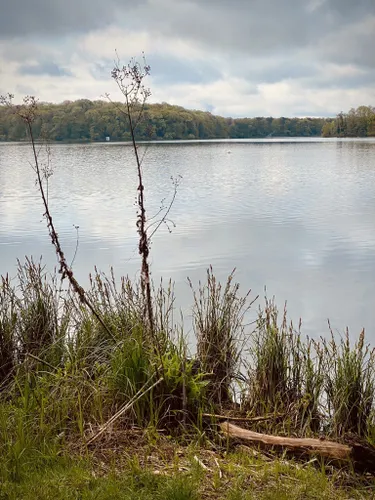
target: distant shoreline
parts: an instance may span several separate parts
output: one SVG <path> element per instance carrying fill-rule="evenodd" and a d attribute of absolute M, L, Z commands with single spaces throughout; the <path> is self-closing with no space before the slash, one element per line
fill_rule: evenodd
<path fill-rule="evenodd" d="M 302 136 L 292 136 L 288 137 L 282 136 L 275 136 L 270 138 L 261 137 L 251 138 L 224 138 L 202 139 L 170 139 L 148 140 L 142 140 L 136 141 L 140 144 L 194 144 L 201 143 L 205 144 L 220 143 L 253 143 L 257 142 L 274 143 L 299 142 L 313 142 L 354 141 L 352 140 L 363 142 L 369 141 L 371 142 L 375 141 L 375 137 L 346 137 Z M 122 144 L 131 146 L 131 141 L 121 140 L 101 141 L 79 140 L 48 140 L 47 143 L 55 145 L 87 144 L 117 145 Z M 0 144 L 29 144 L 29 140 L 25 139 L 17 140 L 0 140 Z M 34 141 L 40 145 L 47 141 L 38 140 Z"/>

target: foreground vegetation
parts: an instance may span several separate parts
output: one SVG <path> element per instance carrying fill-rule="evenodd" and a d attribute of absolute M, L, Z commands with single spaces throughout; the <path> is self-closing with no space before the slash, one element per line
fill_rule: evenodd
<path fill-rule="evenodd" d="M 193 291 L 193 310 L 197 349 L 196 356 L 189 355 L 186 335 L 173 319 L 174 294 L 171 286 L 154 290 L 153 298 L 156 335 L 151 338 L 144 322 L 142 296 L 138 287 L 123 277 L 118 284 L 113 276 L 93 275 L 88 295 L 108 327 L 107 331 L 90 310 L 80 303 L 70 290 L 61 292 L 58 276 L 48 276 L 40 264 L 27 261 L 19 266 L 18 277 L 14 286 L 8 277 L 3 277 L 0 288 L 0 414 L 1 498 L 148 498 L 155 495 L 159 498 L 319 498 L 353 498 L 348 481 L 321 459 L 297 461 L 260 453 L 245 447 L 235 450 L 219 431 L 214 413 L 247 418 L 266 415 L 267 419 L 243 424 L 255 430 L 286 436 L 325 436 L 344 442 L 349 438 L 373 445 L 375 440 L 374 402 L 375 364 L 374 354 L 366 347 L 363 332 L 354 346 L 348 339 L 315 342 L 307 339 L 287 321 L 286 311 L 280 317 L 273 302 L 267 300 L 254 325 L 245 328 L 249 308 L 253 303 L 248 295 L 241 296 L 232 275 L 223 288 L 209 269 L 206 282 Z M 354 484 L 365 493 L 373 482 L 357 478 Z"/>
<path fill-rule="evenodd" d="M 232 119 L 213 115 L 208 112 L 188 110 L 181 107 L 163 104 L 146 104 L 142 123 L 138 124 L 136 134 L 137 140 L 211 139 L 242 138 L 263 138 L 268 136 L 287 137 L 315 137 L 321 135 L 322 128 L 327 120 L 320 118 L 279 118 L 265 117 Z M 128 122 L 121 110 L 121 104 L 102 101 L 91 101 L 84 99 L 60 104 L 40 103 L 38 117 L 33 126 L 35 138 L 43 137 L 53 141 L 105 141 L 107 136 L 116 141 L 127 141 L 132 138 Z M 0 105 L 0 140 L 12 141 L 27 140 L 28 136 L 25 128 L 9 108 Z"/>
<path fill-rule="evenodd" d="M 147 449 L 135 450 L 130 447 L 116 450 L 117 456 L 115 461 L 106 449 L 107 455 L 100 454 L 100 460 L 93 453 L 89 457 L 76 459 L 61 457 L 50 458 L 49 462 L 39 460 L 38 466 L 27 468 L 19 481 L 4 481 L 0 486 L 0 497 L 9 500 L 33 500 L 37 498 L 41 500 L 95 500 L 196 500 L 200 499 L 251 500 L 280 500 L 325 499 L 329 500 L 372 499 L 374 484 L 369 477 L 355 477 L 328 468 L 318 469 L 314 463 L 305 465 L 298 462 L 264 456 L 253 456 L 245 450 L 222 454 L 194 447 L 183 448 L 164 444 L 154 440 L 154 442 L 148 442 Z M 144 465 L 143 452 L 148 462 Z"/>

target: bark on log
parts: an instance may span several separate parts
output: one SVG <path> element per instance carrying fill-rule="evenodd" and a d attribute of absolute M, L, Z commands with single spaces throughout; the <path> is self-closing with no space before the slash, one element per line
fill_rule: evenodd
<path fill-rule="evenodd" d="M 224 434 L 232 438 L 249 443 L 261 445 L 263 447 L 275 447 L 285 449 L 298 454 L 310 454 L 317 455 L 341 462 L 347 462 L 352 461 L 354 465 L 358 470 L 375 471 L 375 449 L 368 445 L 362 445 L 358 443 L 352 445 L 348 445 L 326 440 L 307 438 L 293 438 L 276 436 L 259 433 L 239 427 L 226 421 L 220 424 L 220 428 Z"/>

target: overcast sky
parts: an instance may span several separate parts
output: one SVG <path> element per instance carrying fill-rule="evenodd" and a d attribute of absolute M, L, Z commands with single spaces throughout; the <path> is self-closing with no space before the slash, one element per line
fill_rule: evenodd
<path fill-rule="evenodd" d="M 149 82 L 154 102 L 164 101 L 190 108 L 203 109 L 225 116 L 329 116 L 363 104 L 375 105 L 375 0 L 107 0 L 0 0 L 0 93 L 11 92 L 19 98 L 26 94 L 36 95 L 42 100 L 57 102 L 81 98 L 98 99 L 106 93 L 116 96 L 116 88 L 110 76 L 116 49 L 123 63 L 144 51 L 151 68 Z"/>

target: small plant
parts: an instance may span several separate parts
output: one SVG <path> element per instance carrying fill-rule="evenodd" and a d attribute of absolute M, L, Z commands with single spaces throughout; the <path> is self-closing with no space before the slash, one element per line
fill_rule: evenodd
<path fill-rule="evenodd" d="M 167 486 L 162 490 L 163 499 L 168 500 L 198 500 L 199 497 L 198 494 L 196 481 L 192 480 L 192 478 L 187 479 L 186 477 L 177 477 L 168 481 Z"/>
<path fill-rule="evenodd" d="M 250 381 L 249 396 L 251 400 L 251 406 L 255 413 L 261 415 L 273 411 L 279 411 L 281 406 L 284 409 L 288 407 L 292 401 L 294 394 L 299 392 L 301 383 L 299 379 L 293 380 L 293 388 L 291 384 L 291 372 L 290 367 L 291 357 L 295 351 L 295 338 L 292 332 L 288 331 L 285 314 L 280 326 L 278 322 L 278 310 L 274 303 L 266 300 L 265 309 L 260 311 L 254 335 L 254 344 L 251 350 L 253 365 L 250 375 Z"/>
<path fill-rule="evenodd" d="M 161 323 L 155 309 L 149 261 L 150 248 L 152 238 L 164 222 L 170 231 L 170 222 L 168 215 L 175 200 L 180 177 L 173 179 L 174 193 L 168 208 L 164 206 L 164 200 L 158 213 L 153 217 L 147 217 L 146 212 L 146 200 L 143 170 L 143 163 L 144 155 L 141 155 L 136 139 L 138 127 L 143 119 L 146 103 L 151 94 L 150 89 L 145 86 L 144 81 L 150 74 L 150 68 L 143 55 L 143 64 L 139 63 L 135 58 L 131 59 L 127 65 L 121 65 L 118 57 L 111 74 L 124 98 L 123 107 L 113 103 L 116 107 L 125 117 L 129 127 L 131 142 L 135 158 L 138 184 L 137 191 L 137 206 L 138 210 L 136 224 L 139 237 L 138 251 L 141 257 L 141 265 L 140 282 L 141 296 L 143 300 L 142 311 L 145 339 L 151 346 L 158 358 L 163 372 L 163 339 L 160 333 L 168 334 Z M 156 297 L 157 302 L 161 297 Z M 106 97 L 110 100 L 108 93 Z M 160 301 L 156 306 L 161 305 Z"/>

